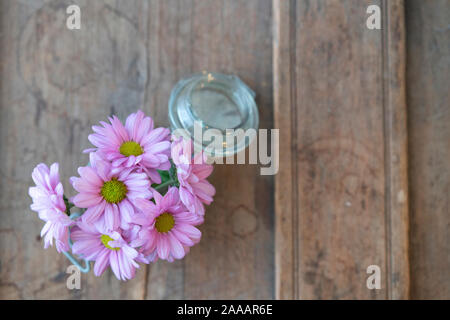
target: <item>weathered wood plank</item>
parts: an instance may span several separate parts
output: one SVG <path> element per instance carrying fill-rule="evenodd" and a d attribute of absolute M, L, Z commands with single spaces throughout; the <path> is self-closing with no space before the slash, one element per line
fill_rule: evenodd
<path fill-rule="evenodd" d="M 67 290 L 66 285 L 68 260 L 53 248 L 44 251 L 39 235 L 43 224 L 29 208 L 28 188 L 32 182 L 30 175 L 33 167 L 40 162 L 50 163 L 59 162 L 66 192 L 70 195 L 75 194 L 68 182 L 69 177 L 76 174 L 77 167 L 86 164 L 89 158 L 80 152 L 89 146 L 87 138 L 93 124 L 114 112 L 128 113 L 143 104 L 147 78 L 145 37 L 146 13 L 146 2 L 136 1 L 125 7 L 117 2 L 86 1 L 1 1 L 0 5 L 1 37 L 0 103 L 1 107 L 1 165 L 2 183 L 0 187 L 1 206 L 0 233 L 1 284 L 0 291 L 2 298 L 47 298 L 51 299 L 84 298 L 113 299 L 143 298 L 145 272 L 139 272 L 134 280 L 124 283 L 116 280 L 112 272 L 107 271 L 102 278 L 97 278 L 92 274 L 82 276 L 81 290 Z M 66 7 L 73 3 L 79 4 L 82 12 L 82 30 L 72 30 L 66 28 Z"/>
<path fill-rule="evenodd" d="M 259 175 L 259 167 L 252 165 L 223 165 L 217 164 L 211 180 L 217 191 L 214 202 L 207 210 L 205 223 L 200 228 L 203 234 L 202 241 L 194 247 L 184 261 L 172 265 L 163 262 L 150 267 L 147 298 L 229 299 L 273 298 L 273 177 Z M 161 123 L 167 123 L 167 103 L 170 91 L 180 77 L 205 70 L 236 74 L 256 92 L 260 115 L 260 128 L 272 128 L 272 70 L 271 1 L 235 1 L 152 1 L 149 10 L 148 53 L 150 76 L 147 91 L 149 109 Z M 166 286 L 154 286 L 153 279 L 165 282 Z"/>
<path fill-rule="evenodd" d="M 404 48 L 403 1 L 274 1 L 275 34 L 274 39 L 274 57 L 275 127 L 280 128 L 280 172 L 276 177 L 275 197 L 276 223 L 276 294 L 277 298 L 375 299 L 408 297 L 409 279 L 407 240 L 406 122 L 404 96 Z M 379 4 L 383 13 L 383 31 L 366 29 L 366 9 L 369 4 Z M 381 267 L 382 290 L 368 290 L 366 286 L 366 269 L 370 264 Z"/>
<path fill-rule="evenodd" d="M 411 203 L 410 215 L 411 227 L 410 235 L 411 253 L 411 297 L 415 299 L 450 299 L 450 293 L 450 212 L 449 208 L 450 188 L 450 100 L 449 92 L 450 38 L 449 22 L 450 18 L 450 1 L 406 1 L 408 66 L 407 71 L 408 130 L 409 134 L 409 171 Z"/>
<path fill-rule="evenodd" d="M 155 118 L 157 125 L 167 125 L 167 105 L 170 91 L 178 79 L 191 73 L 206 70 L 237 74 L 255 90 L 260 111 L 261 127 L 272 128 L 271 9 L 270 0 L 258 1 L 79 1 L 17 1 L 1 2 L 0 71 L 1 97 L 1 174 L 7 184 L 1 184 L 0 254 L 1 298 L 96 298 L 101 299 L 134 298 L 271 298 L 273 294 L 273 178 L 260 176 L 257 166 L 218 165 L 211 181 L 217 188 L 216 200 L 208 210 L 205 224 L 201 228 L 204 240 L 182 261 L 172 263 L 160 262 L 138 271 L 136 279 L 122 284 L 109 272 L 99 279 L 92 274 L 82 276 L 81 290 L 67 291 L 65 270 L 70 263 L 53 249 L 44 251 L 38 236 L 42 224 L 29 209 L 30 200 L 27 196 L 31 170 L 39 162 L 61 162 L 61 177 L 67 180 L 88 158 L 80 152 L 90 145 L 87 138 L 93 124 L 113 113 L 122 117 L 141 107 Z M 65 8 L 71 3 L 80 4 L 82 15 L 82 30 L 70 31 L 65 26 Z M 64 186 L 70 195 L 74 193 L 66 181 Z"/>

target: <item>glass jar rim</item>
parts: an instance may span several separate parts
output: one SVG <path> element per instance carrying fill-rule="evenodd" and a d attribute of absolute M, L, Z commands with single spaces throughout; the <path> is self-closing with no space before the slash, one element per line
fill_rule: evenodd
<path fill-rule="evenodd" d="M 216 157 L 230 156 L 239 152 L 244 149 L 252 142 L 254 135 L 250 135 L 248 138 L 244 137 L 244 141 L 228 145 L 225 143 L 219 148 L 208 149 L 204 142 L 196 140 L 191 123 L 197 121 L 201 123 L 202 129 L 210 129 L 219 130 L 222 134 L 223 138 L 227 138 L 228 130 L 237 130 L 242 129 L 245 131 L 249 129 L 258 130 L 259 118 L 257 106 L 254 99 L 255 93 L 238 77 L 234 75 L 229 75 L 213 72 L 208 72 L 204 71 L 179 80 L 172 90 L 169 101 L 169 119 L 172 131 L 182 129 L 186 138 L 192 139 L 196 150 L 203 149 L 209 156 Z M 195 112 L 192 107 L 193 106 L 192 95 L 195 89 L 201 84 L 207 84 L 216 85 L 219 83 L 226 89 L 238 98 L 231 101 L 237 106 L 242 118 L 240 123 L 235 126 L 224 129 L 211 126 Z"/>

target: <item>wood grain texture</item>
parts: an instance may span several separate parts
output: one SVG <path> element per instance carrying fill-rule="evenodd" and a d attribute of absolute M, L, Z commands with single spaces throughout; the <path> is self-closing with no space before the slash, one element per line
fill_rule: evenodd
<path fill-rule="evenodd" d="M 450 110 L 449 82 L 450 50 L 450 5 L 449 1 L 414 1 L 406 1 L 408 65 L 407 74 L 408 129 L 409 135 L 409 170 L 411 205 L 410 215 L 411 227 L 410 235 L 411 251 L 411 297 L 415 299 L 450 299 L 450 211 L 449 207 L 450 189 Z"/>
<path fill-rule="evenodd" d="M 275 127 L 280 128 L 280 171 L 275 180 L 276 244 L 276 297 L 283 299 L 299 298 L 314 299 L 366 299 L 407 298 L 409 290 L 407 195 L 405 88 L 404 77 L 404 34 L 403 1 L 274 1 L 274 75 Z M 383 13 L 383 31 L 366 29 L 366 11 L 368 4 L 379 4 Z M 366 286 L 366 267 L 377 264 L 382 269 L 382 290 L 368 290 Z"/>
<path fill-rule="evenodd" d="M 34 166 L 40 162 L 50 163 L 59 162 L 65 190 L 70 195 L 75 194 L 68 182 L 69 177 L 76 174 L 77 167 L 87 164 L 88 157 L 80 152 L 89 146 L 87 138 L 91 126 L 117 110 L 127 113 L 142 105 L 146 80 L 146 46 L 140 35 L 145 31 L 146 11 L 137 0 L 127 11 L 127 15 L 121 14 L 120 8 L 113 7 L 108 3 L 97 1 L 1 1 L 1 8 L 1 110 L 1 175 L 8 183 L 1 183 L 1 279 L 0 293 L 2 298 L 46 299 L 91 298 L 103 299 L 138 298 L 143 296 L 145 272 L 140 272 L 132 282 L 120 283 L 109 270 L 102 278 L 97 278 L 91 273 L 82 277 L 81 290 L 67 290 L 66 285 L 68 260 L 53 248 L 44 251 L 39 235 L 43 224 L 29 208 L 28 188 L 32 183 L 30 174 Z M 66 7 L 73 3 L 79 4 L 82 11 L 82 31 L 71 31 L 66 28 Z"/>
<path fill-rule="evenodd" d="M 172 0 L 128 1 L 106 0 L 21 0 L 0 2 L 0 177 L 0 299 L 229 299 L 305 298 L 310 299 L 450 299 L 449 176 L 450 125 L 449 112 L 449 28 L 450 6 L 447 0 L 340 0 Z M 66 289 L 68 261 L 53 248 L 45 251 L 39 233 L 43 224 L 29 208 L 28 188 L 31 184 L 30 172 L 38 162 L 59 162 L 65 189 L 69 195 L 75 194 L 67 181 L 88 159 L 80 151 L 90 146 L 87 138 L 92 125 L 114 113 L 123 118 L 140 107 L 160 125 L 168 126 L 167 104 L 172 87 L 181 78 L 198 71 L 215 71 L 239 75 L 257 94 L 261 128 L 280 128 L 280 171 L 275 177 L 275 208 L 273 191 L 274 176 L 260 176 L 257 165 L 216 165 L 211 181 L 218 191 L 214 203 L 208 208 L 205 224 L 200 227 L 204 237 L 185 259 L 174 263 L 160 262 L 141 268 L 132 282 L 118 282 L 109 270 L 100 279 L 91 274 L 82 276 L 81 290 Z M 82 31 L 70 31 L 65 27 L 67 5 L 79 4 L 82 12 Z M 367 5 L 378 4 L 382 10 L 382 30 L 366 29 Z M 382 290 L 366 289 L 367 265 L 381 266 Z"/>
<path fill-rule="evenodd" d="M 200 228 L 203 234 L 202 240 L 183 261 L 170 265 L 166 263 L 152 265 L 149 270 L 147 298 L 234 299 L 253 299 L 272 298 L 274 290 L 273 269 L 273 176 L 259 176 L 259 167 L 250 165 L 220 165 L 215 165 L 212 181 L 217 191 L 214 203 L 208 208 L 205 223 Z M 272 70 L 271 1 L 227 1 L 160 1 L 150 2 L 148 32 L 149 82 L 146 90 L 149 104 L 158 107 L 151 109 L 158 123 L 167 123 L 167 103 L 171 89 L 179 78 L 204 70 L 236 74 L 257 93 L 256 101 L 260 112 L 260 128 L 272 128 Z"/>
<path fill-rule="evenodd" d="M 3 182 L 0 187 L 1 212 L 0 227 L 0 298 L 99 299 L 205 298 L 273 298 L 273 177 L 260 176 L 258 166 L 217 165 L 211 181 L 217 189 L 216 201 L 207 210 L 206 222 L 200 228 L 203 233 L 202 242 L 191 250 L 185 260 L 173 263 L 159 262 L 138 271 L 136 278 L 125 283 L 117 281 L 109 270 L 100 279 L 91 274 L 82 276 L 81 290 L 67 290 L 65 270 L 70 263 L 53 248 L 44 251 L 39 235 L 42 224 L 29 208 L 30 200 L 26 192 L 31 183 L 30 172 L 38 162 L 60 162 L 65 190 L 74 195 L 67 178 L 76 174 L 76 167 L 87 164 L 87 156 L 80 152 L 90 146 L 87 138 L 92 125 L 112 114 L 117 114 L 122 118 L 139 108 L 152 115 L 158 125 L 167 125 L 167 105 L 170 91 L 178 79 L 191 73 L 206 70 L 237 74 L 256 91 L 262 128 L 272 128 L 272 69 L 271 0 L 257 1 L 78 1 L 0 1 L 0 68 L 1 137 L 0 170 Z M 69 31 L 65 25 L 66 9 L 69 4 L 78 4 L 81 8 L 82 30 Z"/>

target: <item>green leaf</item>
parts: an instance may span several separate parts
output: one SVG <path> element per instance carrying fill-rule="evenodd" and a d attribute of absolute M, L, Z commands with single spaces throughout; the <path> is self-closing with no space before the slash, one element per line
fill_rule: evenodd
<path fill-rule="evenodd" d="M 177 176 L 177 170 L 175 165 L 171 159 L 171 168 L 169 170 L 169 174 L 172 180 L 175 181 L 173 185 L 177 187 L 179 187 L 179 184 Z"/>
<path fill-rule="evenodd" d="M 161 182 L 160 184 L 154 183 L 151 185 L 153 188 L 161 184 L 163 184 L 170 180 L 171 180 L 171 178 L 169 172 L 170 171 L 157 170 L 161 178 Z"/>
<path fill-rule="evenodd" d="M 64 195 L 63 194 L 63 198 L 66 208 L 66 213 L 69 217 L 70 215 L 70 209 L 75 206 L 73 204 L 69 202 L 68 198 Z"/>

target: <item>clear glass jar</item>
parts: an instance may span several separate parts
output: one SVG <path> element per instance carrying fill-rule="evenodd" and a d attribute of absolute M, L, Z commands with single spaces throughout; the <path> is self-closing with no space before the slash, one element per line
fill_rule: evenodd
<path fill-rule="evenodd" d="M 255 93 L 236 76 L 216 73 L 204 72 L 181 80 L 176 84 L 171 93 L 169 104 L 169 118 L 172 130 L 183 129 L 184 136 L 193 140 L 196 150 L 203 149 L 210 156 L 217 157 L 230 156 L 246 148 L 251 142 L 254 136 L 237 135 L 231 140 L 226 138 L 238 129 L 245 131 L 252 128 L 256 132 L 259 123 L 258 110 L 254 99 Z M 214 140 L 204 139 L 208 134 L 203 135 L 207 131 L 218 137 Z M 200 128 L 202 135 L 197 134 Z M 218 139 L 221 135 L 222 139 Z"/>

